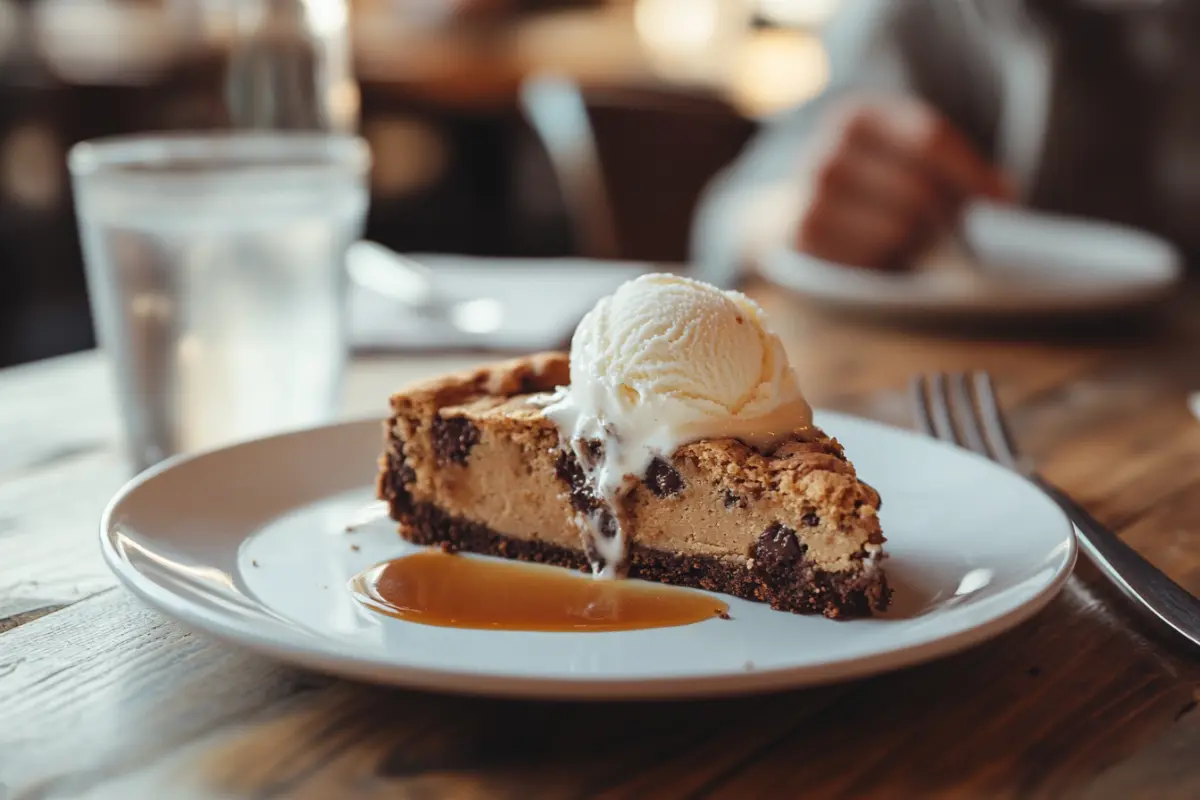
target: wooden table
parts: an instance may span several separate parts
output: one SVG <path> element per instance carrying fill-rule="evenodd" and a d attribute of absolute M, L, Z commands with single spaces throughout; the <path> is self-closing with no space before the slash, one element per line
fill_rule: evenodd
<path fill-rule="evenodd" d="M 1127 605 L 1083 561 L 1065 591 L 1037 618 L 985 645 L 935 663 L 857 683 L 773 696 L 691 703 L 594 705 L 516 702 L 440 696 L 359 685 L 302 672 L 187 632 L 118 589 L 97 555 L 96 523 L 104 503 L 129 475 L 100 358 L 86 354 L 0 372 L 0 798 L 67 797 L 582 797 L 989 796 L 1200 797 L 1200 713 L 1196 713 L 1200 661 L 1130 615 Z M 1186 396 L 1200 387 L 1200 321 L 1183 313 L 1157 330 L 1108 340 L 980 341 L 858 326 L 817 316 L 760 289 L 815 403 L 906 425 L 905 378 L 917 370 L 983 367 L 995 371 L 1019 437 L 1049 474 L 1192 592 L 1200 591 L 1200 424 L 1187 413 Z M 479 358 L 361 361 L 348 381 L 348 412 L 380 411 L 389 388 L 414 376 Z"/>

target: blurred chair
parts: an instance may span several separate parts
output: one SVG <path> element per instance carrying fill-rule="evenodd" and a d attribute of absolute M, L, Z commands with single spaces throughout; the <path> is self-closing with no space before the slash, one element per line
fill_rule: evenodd
<path fill-rule="evenodd" d="M 594 258 L 676 262 L 687 261 L 690 225 L 700 194 L 712 176 L 735 157 L 756 130 L 756 124 L 737 113 L 729 104 L 717 98 L 660 89 L 638 88 L 582 89 L 570 80 L 544 74 L 527 79 L 522 85 L 520 101 L 526 117 L 544 147 L 555 172 L 580 255 Z"/>

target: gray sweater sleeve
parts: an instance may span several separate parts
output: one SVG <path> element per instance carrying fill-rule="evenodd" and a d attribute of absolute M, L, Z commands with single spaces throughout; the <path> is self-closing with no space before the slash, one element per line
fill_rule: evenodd
<path fill-rule="evenodd" d="M 702 278 L 725 286 L 735 282 L 737 270 L 787 239 L 803 200 L 805 163 L 804 144 L 815 128 L 824 110 L 846 92 L 855 90 L 903 92 L 920 96 L 935 106 L 971 138 L 983 153 L 991 154 L 995 125 L 995 95 L 988 67 L 986 33 L 980 26 L 978 0 L 848 0 L 839 16 L 831 21 L 824 37 L 831 64 L 830 86 L 816 99 L 769 121 L 736 161 L 712 182 L 697 212 L 692 235 L 692 255 Z"/>

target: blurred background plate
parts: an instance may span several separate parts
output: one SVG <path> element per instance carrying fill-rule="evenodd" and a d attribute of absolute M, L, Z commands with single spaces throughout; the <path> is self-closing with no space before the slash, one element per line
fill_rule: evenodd
<path fill-rule="evenodd" d="M 905 273 L 866 270 L 834 263 L 782 248 L 764 258 L 760 268 L 765 278 L 811 301 L 843 312 L 862 312 L 896 321 L 956 323 L 984 320 L 1017 322 L 1054 316 L 1091 317 L 1142 310 L 1167 298 L 1182 279 L 1181 257 L 1167 241 L 1146 232 L 1122 226 L 1031 212 L 979 201 L 964 213 L 960 242 L 948 243 L 929 255 L 914 271 Z"/>
<path fill-rule="evenodd" d="M 427 269 L 432 288 L 449 314 L 419 314 L 401 301 L 352 282 L 349 319 L 351 347 L 361 351 L 386 350 L 443 351 L 459 349 L 525 352 L 566 347 L 578 322 L 597 301 L 628 280 L 648 272 L 669 270 L 649 263 L 613 262 L 575 258 L 545 259 L 491 258 L 448 255 L 416 255 L 409 258 Z"/>

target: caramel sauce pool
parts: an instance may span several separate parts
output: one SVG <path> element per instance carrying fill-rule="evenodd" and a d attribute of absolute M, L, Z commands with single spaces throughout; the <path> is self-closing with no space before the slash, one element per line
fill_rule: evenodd
<path fill-rule="evenodd" d="M 556 567 L 524 564 L 488 558 L 472 558 L 428 550 L 378 565 L 351 579 L 350 588 L 358 600 L 374 610 L 407 621 L 436 626 L 475 629 L 560 632 L 595 632 L 646 629 L 692 624 L 725 614 L 728 605 L 702 592 L 634 581 L 600 581 Z"/>

